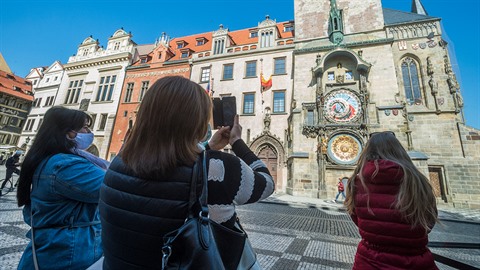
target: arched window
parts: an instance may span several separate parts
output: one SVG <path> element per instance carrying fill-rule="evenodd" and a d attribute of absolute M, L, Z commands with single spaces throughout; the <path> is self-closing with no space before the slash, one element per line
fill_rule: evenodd
<path fill-rule="evenodd" d="M 403 81 L 406 99 L 408 104 L 415 104 L 417 105 L 422 104 L 422 97 L 420 87 L 420 83 L 418 69 L 417 64 L 412 58 L 408 57 L 403 60 L 401 65 L 402 71 Z"/>

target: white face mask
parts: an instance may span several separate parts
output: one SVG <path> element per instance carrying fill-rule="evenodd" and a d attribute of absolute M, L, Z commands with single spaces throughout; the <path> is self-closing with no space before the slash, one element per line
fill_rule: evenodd
<path fill-rule="evenodd" d="M 94 134 L 90 132 L 91 133 L 76 133 L 76 138 L 75 136 L 74 140 L 76 143 L 76 148 L 82 150 L 84 150 L 88 148 L 93 142 L 94 138 Z"/>

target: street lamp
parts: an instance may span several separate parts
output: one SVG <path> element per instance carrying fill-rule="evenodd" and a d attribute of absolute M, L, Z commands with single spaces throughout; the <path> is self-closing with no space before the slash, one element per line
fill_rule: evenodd
<path fill-rule="evenodd" d="M 31 140 L 29 136 L 25 139 L 26 145 L 27 143 L 27 146 L 30 141 Z"/>

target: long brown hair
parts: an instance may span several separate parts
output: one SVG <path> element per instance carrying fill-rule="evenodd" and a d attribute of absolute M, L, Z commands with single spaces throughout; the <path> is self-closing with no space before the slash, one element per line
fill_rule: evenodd
<path fill-rule="evenodd" d="M 211 116 L 212 104 L 208 95 L 201 86 L 185 78 L 177 76 L 171 76 L 159 79 L 148 90 L 140 106 L 135 123 L 120 155 L 125 164 L 138 174 L 147 178 L 160 174 L 167 174 L 179 165 L 192 165 L 200 151 L 197 145 L 207 132 L 207 125 Z"/>
<path fill-rule="evenodd" d="M 427 178 L 415 167 L 408 154 L 392 132 L 382 132 L 371 136 L 360 156 L 358 164 L 353 173 L 347 185 L 347 196 L 345 203 L 348 212 L 352 215 L 355 211 L 355 197 L 356 193 L 355 178 L 358 178 L 363 187 L 367 190 L 363 173 L 363 168 L 368 161 L 374 161 L 376 169 L 372 177 L 374 177 L 378 171 L 378 159 L 387 160 L 397 163 L 402 169 L 403 173 L 403 177 L 399 192 L 394 207 L 399 210 L 403 218 L 413 226 L 420 226 L 428 230 L 434 225 L 437 220 L 437 215 L 436 200 L 431 186 Z M 369 205 L 367 206 L 371 212 Z"/>

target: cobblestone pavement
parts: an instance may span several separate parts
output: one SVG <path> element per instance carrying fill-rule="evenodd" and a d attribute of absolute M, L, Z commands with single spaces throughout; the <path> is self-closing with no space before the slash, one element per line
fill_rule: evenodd
<path fill-rule="evenodd" d="M 258 259 L 264 270 L 299 269 L 351 269 L 357 245 L 360 239 L 357 228 L 346 213 L 343 205 L 326 199 L 301 198 L 283 194 L 275 194 L 262 203 L 238 207 L 238 213 L 244 228 L 248 231 L 250 240 L 258 255 Z M 0 270 L 16 269 L 18 262 L 25 247 L 28 242 L 25 236 L 29 228 L 23 221 L 21 209 L 16 206 L 15 194 L 11 193 L 6 196 L 0 197 Z M 480 243 L 480 211 L 448 208 L 439 208 L 439 214 L 441 223 L 436 225 L 430 236 L 430 242 Z M 432 252 L 474 266 L 480 266 L 480 249 L 431 248 Z M 437 263 L 440 269 L 454 269 L 442 264 Z M 4 169 L 0 167 L 0 180 L 4 175 Z"/>

